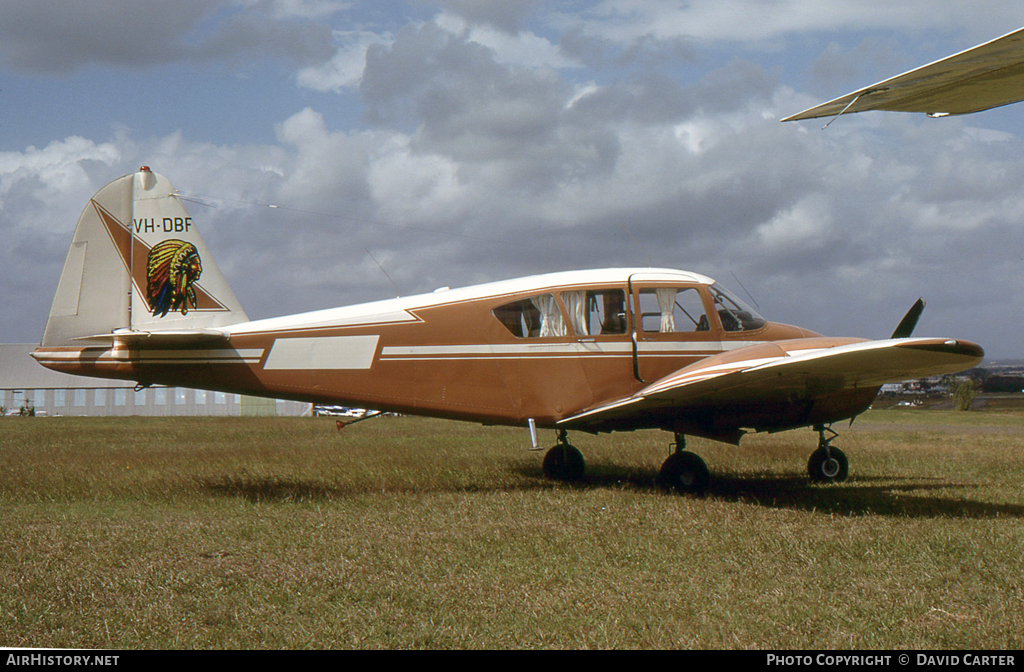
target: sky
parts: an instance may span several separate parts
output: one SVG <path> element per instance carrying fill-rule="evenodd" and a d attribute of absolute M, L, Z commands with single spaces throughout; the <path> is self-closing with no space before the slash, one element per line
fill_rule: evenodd
<path fill-rule="evenodd" d="M 918 296 L 928 303 L 915 335 L 964 338 L 981 344 L 991 359 L 1024 358 L 1024 104 L 942 120 L 888 111 L 843 116 L 823 131 L 824 120 L 780 123 L 785 116 L 1023 27 L 1024 5 L 1003 0 L 613 0 L 540 2 L 536 0 L 178 0 L 169 4 L 128 0 L 15 0 L 0 5 L 0 342 L 39 342 L 78 216 L 94 192 L 112 180 L 148 164 L 191 200 L 186 204 L 248 316 L 256 319 L 559 270 L 630 266 L 679 268 L 709 275 L 753 301 L 767 319 L 801 326 L 828 335 L 886 339 Z"/>

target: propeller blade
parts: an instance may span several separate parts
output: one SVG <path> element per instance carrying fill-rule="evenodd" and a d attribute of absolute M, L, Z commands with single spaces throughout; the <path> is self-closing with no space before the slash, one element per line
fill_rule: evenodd
<path fill-rule="evenodd" d="M 890 338 L 909 338 L 916 326 L 925 306 L 924 300 L 920 297 L 903 318 Z"/>

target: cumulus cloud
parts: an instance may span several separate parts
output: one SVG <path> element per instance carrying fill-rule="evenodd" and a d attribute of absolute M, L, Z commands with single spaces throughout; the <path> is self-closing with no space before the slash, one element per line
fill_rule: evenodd
<path fill-rule="evenodd" d="M 0 293 L 0 313 L 15 326 L 12 316 L 18 316 L 18 326 L 24 334 L 19 340 L 37 338 L 41 333 L 70 238 L 71 229 L 85 203 L 95 190 L 96 176 L 121 160 L 121 150 L 113 143 L 97 143 L 78 136 L 52 142 L 43 148 L 30 147 L 20 152 L 0 152 L 0 228 L 6 242 L 0 249 L 0 279 L 3 289 Z"/>
<path fill-rule="evenodd" d="M 432 5 L 440 6 L 452 12 L 471 24 L 489 26 L 507 33 L 518 33 L 522 28 L 526 20 L 538 5 L 542 4 L 541 0 L 520 0 L 516 2 L 509 2 L 505 0 L 419 0 Z"/>
<path fill-rule="evenodd" d="M 334 40 L 336 47 L 334 54 L 325 62 L 305 67 L 297 73 L 297 81 L 300 86 L 320 91 L 332 91 L 336 93 L 348 88 L 357 88 L 362 80 L 366 64 L 367 52 L 372 45 L 386 45 L 393 41 L 392 36 L 369 31 L 334 31 Z"/>
<path fill-rule="evenodd" d="M 4 229 L 23 228 L 41 228 L 60 231 L 66 230 L 55 215 L 67 213 L 80 206 L 94 191 L 89 166 L 95 162 L 109 167 L 121 159 L 120 150 L 112 143 L 99 143 L 79 137 L 70 137 L 63 140 L 53 142 L 41 149 L 30 147 L 22 152 L 0 152 L 0 214 L 4 221 Z M 55 209 L 52 214 L 44 215 L 44 207 Z"/>
<path fill-rule="evenodd" d="M 691 0 L 682 3 L 671 0 L 603 0 L 583 7 L 579 11 L 560 15 L 561 22 L 621 43 L 631 43 L 648 36 L 663 39 L 685 36 L 707 42 L 723 40 L 730 41 L 761 42 L 800 32 L 839 30 L 883 30 L 962 29 L 967 26 L 986 33 L 996 31 L 990 38 L 1014 28 L 1021 17 L 1018 10 L 996 1 L 966 4 L 953 0 L 910 0 L 896 4 L 880 0 L 823 3 L 804 0 L 781 0 L 769 3 L 746 0 Z"/>

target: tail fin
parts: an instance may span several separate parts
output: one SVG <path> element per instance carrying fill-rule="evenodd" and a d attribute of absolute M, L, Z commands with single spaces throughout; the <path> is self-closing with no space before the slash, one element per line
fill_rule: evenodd
<path fill-rule="evenodd" d="M 42 341 L 43 346 L 71 345 L 74 340 L 110 334 L 116 330 L 139 332 L 184 331 L 219 327 L 248 320 L 197 231 L 196 223 L 183 206 L 167 179 L 144 166 L 139 172 L 119 178 L 99 190 L 81 213 L 61 276 Z"/>

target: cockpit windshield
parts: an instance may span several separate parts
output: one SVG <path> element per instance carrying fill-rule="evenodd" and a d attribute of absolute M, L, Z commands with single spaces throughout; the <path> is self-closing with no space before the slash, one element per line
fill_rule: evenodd
<path fill-rule="evenodd" d="M 756 330 L 766 325 L 766 321 L 756 311 L 728 290 L 716 283 L 710 287 L 711 294 L 724 329 L 731 332 Z"/>

